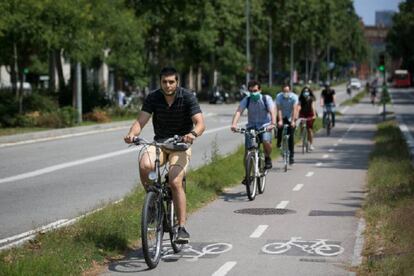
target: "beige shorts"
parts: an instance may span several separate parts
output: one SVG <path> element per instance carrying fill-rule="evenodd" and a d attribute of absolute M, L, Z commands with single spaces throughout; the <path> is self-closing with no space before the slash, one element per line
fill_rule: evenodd
<path fill-rule="evenodd" d="M 170 168 L 172 166 L 179 166 L 184 170 L 186 170 L 187 166 L 188 166 L 191 155 L 191 148 L 189 148 L 185 151 L 175 151 L 161 148 L 160 159 L 160 165 L 164 165 L 168 159 L 169 164 Z M 154 162 L 156 157 L 156 150 L 155 146 L 148 146 L 145 152 L 149 155 L 151 162 Z"/>

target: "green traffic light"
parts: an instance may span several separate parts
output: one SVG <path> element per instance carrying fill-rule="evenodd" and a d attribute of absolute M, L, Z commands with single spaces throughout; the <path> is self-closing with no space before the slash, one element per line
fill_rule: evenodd
<path fill-rule="evenodd" d="M 384 65 L 380 65 L 378 68 L 379 71 L 385 71 L 385 66 Z"/>

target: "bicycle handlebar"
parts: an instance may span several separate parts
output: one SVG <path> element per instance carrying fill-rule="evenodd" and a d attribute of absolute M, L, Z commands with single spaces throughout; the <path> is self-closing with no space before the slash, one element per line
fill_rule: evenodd
<path fill-rule="evenodd" d="M 241 128 L 237 128 L 234 132 L 243 134 L 249 131 L 254 130 L 256 135 L 263 134 L 261 133 L 267 132 L 267 127 L 262 127 L 262 128 L 255 130 L 257 129 L 251 129 Z"/>
<path fill-rule="evenodd" d="M 174 137 L 168 138 L 165 141 L 161 142 L 154 141 L 150 142 L 147 140 L 143 138 L 136 136 L 133 139 L 133 143 L 138 146 L 141 145 L 145 145 L 159 147 L 164 147 L 168 149 L 177 150 L 184 150 L 188 149 L 190 145 L 186 143 L 182 142 L 182 136 L 175 135 Z"/>

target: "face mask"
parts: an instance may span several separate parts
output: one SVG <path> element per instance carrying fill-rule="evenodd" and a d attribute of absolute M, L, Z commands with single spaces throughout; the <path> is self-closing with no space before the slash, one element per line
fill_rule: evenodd
<path fill-rule="evenodd" d="M 250 98 L 255 102 L 257 102 L 260 98 L 260 92 L 251 92 L 250 94 Z"/>
<path fill-rule="evenodd" d="M 287 98 L 285 99 L 289 98 L 289 93 L 287 92 L 285 93 L 285 91 L 283 94 L 284 98 Z"/>
<path fill-rule="evenodd" d="M 309 97 L 310 95 L 310 93 L 306 91 L 306 92 L 303 93 L 304 97 Z"/>

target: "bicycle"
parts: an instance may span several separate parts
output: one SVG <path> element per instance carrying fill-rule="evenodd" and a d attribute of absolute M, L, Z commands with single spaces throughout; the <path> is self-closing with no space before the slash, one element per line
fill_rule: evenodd
<path fill-rule="evenodd" d="M 289 124 L 284 124 L 283 127 L 282 134 L 281 149 L 283 158 L 284 166 L 284 171 L 287 172 L 290 156 L 289 143 L 290 134 L 288 132 Z"/>
<path fill-rule="evenodd" d="M 307 121 L 310 121 L 314 119 L 300 118 L 298 120 L 298 125 L 300 126 L 301 132 L 302 150 L 303 155 L 306 151 L 307 154 L 309 151 L 309 145 L 308 134 Z"/>
<path fill-rule="evenodd" d="M 324 114 L 325 112 L 324 121 L 324 126 L 326 129 L 327 136 L 330 136 L 332 127 L 332 115 L 333 109 L 332 111 L 333 106 L 331 105 L 325 105 L 324 108 Z"/>
<path fill-rule="evenodd" d="M 175 243 L 178 227 L 178 219 L 174 209 L 171 189 L 168 184 L 168 170 L 165 166 L 162 171 L 160 163 L 160 155 L 162 146 L 168 148 L 175 147 L 185 150 L 188 145 L 184 143 L 180 143 L 181 138 L 177 136 L 170 138 L 163 142 L 149 142 L 144 139 L 135 136 L 133 141 L 134 145 L 155 146 L 156 150 L 155 166 L 155 170 L 149 173 L 149 178 L 153 183 L 148 187 L 142 210 L 141 227 L 141 236 L 143 253 L 145 261 L 150 269 L 155 268 L 158 264 L 161 257 L 162 247 L 162 243 L 164 232 L 168 232 L 171 245 L 175 253 L 179 253 L 182 249 L 184 245 Z M 184 191 L 186 187 L 186 180 L 184 175 L 183 183 Z"/>
<path fill-rule="evenodd" d="M 294 246 L 300 249 L 309 254 L 314 254 L 327 257 L 334 256 L 338 255 L 344 252 L 344 248 L 339 245 L 335 244 L 328 244 L 326 239 L 317 239 L 313 241 L 307 241 L 303 240 L 299 237 L 292 237 L 289 241 L 285 242 L 276 242 L 265 245 L 262 249 L 263 252 L 269 254 L 282 254 L 290 250 Z"/>
<path fill-rule="evenodd" d="M 267 131 L 267 127 L 265 127 L 258 130 L 254 129 L 250 129 L 240 128 L 234 131 L 242 134 L 246 134 L 246 139 L 250 139 L 250 146 L 247 150 L 245 161 L 246 181 L 246 192 L 249 200 L 254 200 L 256 196 L 256 190 L 260 194 L 264 193 L 266 181 L 267 169 L 265 169 L 265 156 L 262 147 L 261 148 L 262 142 L 258 136 L 263 133 Z M 259 185 L 256 183 L 259 182 Z"/>

